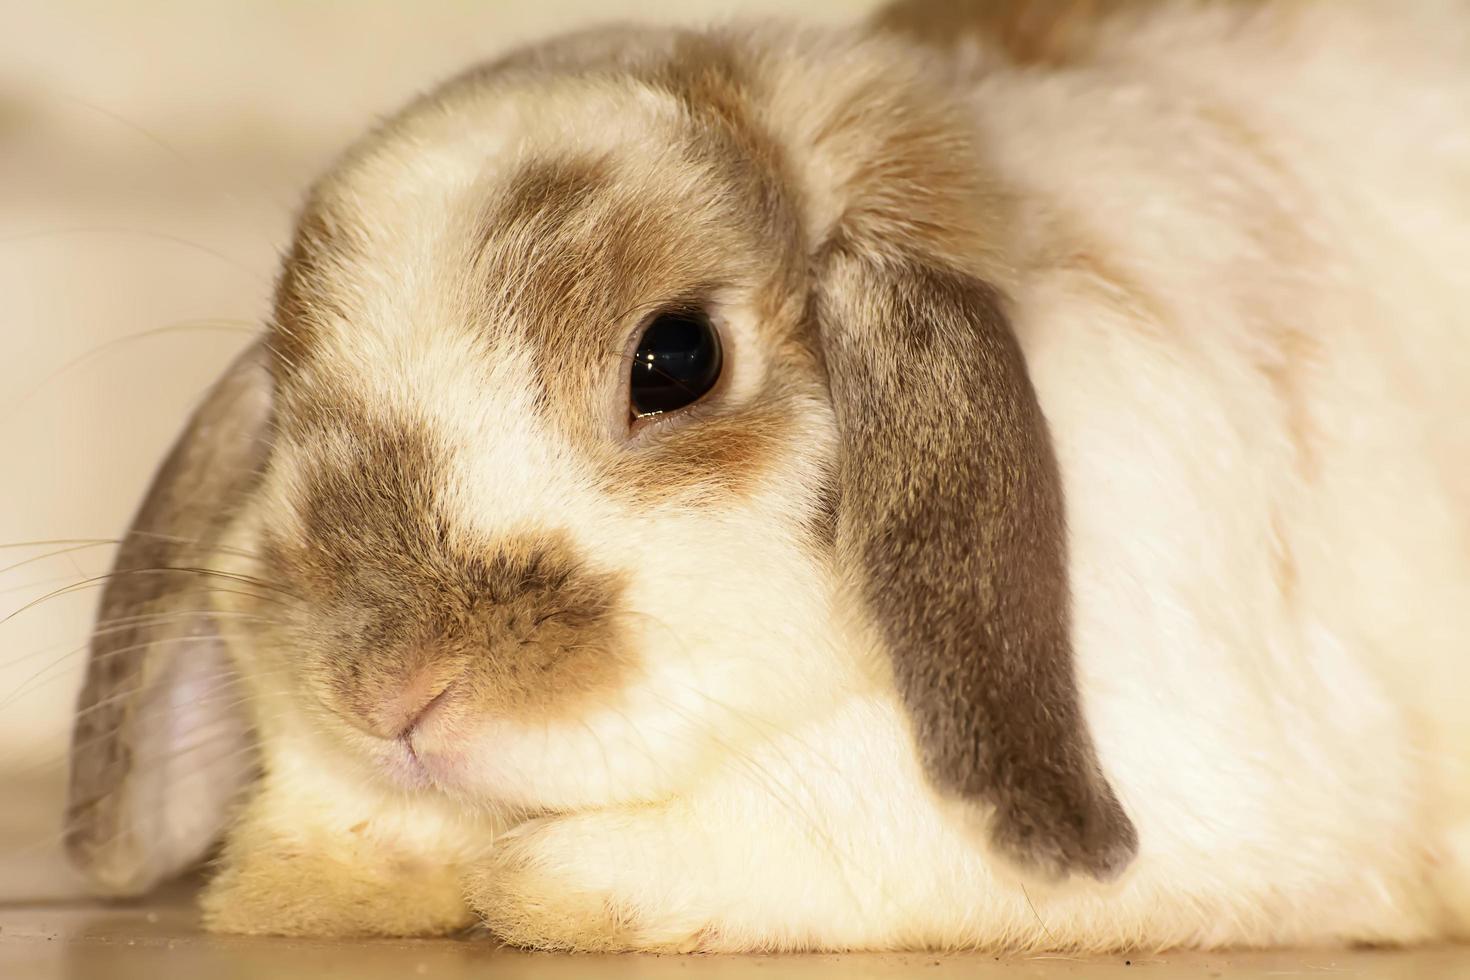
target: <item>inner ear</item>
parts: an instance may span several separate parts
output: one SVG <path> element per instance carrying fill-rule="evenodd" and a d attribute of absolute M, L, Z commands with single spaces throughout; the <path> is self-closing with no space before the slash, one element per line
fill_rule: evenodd
<path fill-rule="evenodd" d="M 819 257 L 817 317 L 842 444 L 836 548 L 845 565 L 861 569 L 861 590 L 891 654 L 894 678 L 909 714 L 925 772 L 936 792 L 985 818 L 991 843 L 1009 859 L 1051 878 L 1078 871 L 1104 880 L 1122 872 L 1137 850 L 1136 831 L 1104 778 L 1082 712 L 1073 665 L 1063 492 L 1049 433 L 997 291 L 975 277 L 933 262 L 864 248 L 838 238 Z"/>

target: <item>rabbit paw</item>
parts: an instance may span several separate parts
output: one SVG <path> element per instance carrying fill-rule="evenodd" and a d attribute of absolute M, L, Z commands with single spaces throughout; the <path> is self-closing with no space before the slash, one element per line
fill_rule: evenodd
<path fill-rule="evenodd" d="M 466 873 L 469 903 L 494 933 L 507 943 L 534 949 L 592 952 L 628 951 L 691 952 L 717 949 L 719 934 L 710 916 L 700 914 L 686 885 L 670 876 L 690 867 L 672 844 L 670 830 L 659 826 L 652 811 L 633 814 L 587 814 L 531 821 L 498 841 L 493 857 Z"/>
<path fill-rule="evenodd" d="M 417 936 L 444 935 L 473 924 L 475 918 L 463 899 L 463 884 L 453 869 L 409 859 L 393 860 L 371 851 L 353 855 L 329 855 L 316 848 L 277 846 L 258 851 L 247 851 L 237 860 L 227 852 L 223 866 L 200 898 L 205 927 L 211 932 L 296 936 Z"/>

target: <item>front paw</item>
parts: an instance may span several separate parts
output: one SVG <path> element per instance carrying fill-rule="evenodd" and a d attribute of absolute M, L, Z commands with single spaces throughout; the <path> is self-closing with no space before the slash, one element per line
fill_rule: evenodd
<path fill-rule="evenodd" d="M 660 885 L 658 877 L 689 866 L 663 848 L 652 848 L 648 828 L 627 817 L 600 814 L 543 819 L 522 826 L 498 843 L 491 858 L 465 873 L 469 903 L 495 934 L 510 944 L 536 949 L 588 952 L 631 951 L 690 952 L 715 949 L 719 936 L 710 918 L 695 911 L 687 889 L 674 882 Z"/>
<path fill-rule="evenodd" d="M 427 936 L 448 934 L 472 924 L 475 918 L 464 900 L 463 885 L 454 869 L 408 860 L 386 860 L 379 853 L 327 854 L 306 846 L 273 846 L 269 850 L 226 855 L 220 871 L 209 883 L 200 899 L 205 927 L 212 932 L 264 935 L 335 937 L 358 936 Z"/>

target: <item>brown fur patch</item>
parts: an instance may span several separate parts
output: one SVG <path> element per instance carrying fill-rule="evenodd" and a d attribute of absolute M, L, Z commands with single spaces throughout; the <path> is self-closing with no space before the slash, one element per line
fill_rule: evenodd
<path fill-rule="evenodd" d="M 1137 0 L 917 0 L 901 0 L 883 8 L 873 21 L 879 29 L 907 35 L 928 45 L 949 46 L 971 38 L 994 46 L 1017 64 L 1061 65 L 1084 59 L 1101 24 L 1124 7 L 1138 7 Z M 1154 6 L 1161 0 L 1141 0 Z"/>
<path fill-rule="evenodd" d="M 268 341 L 276 372 L 283 376 L 294 371 L 310 359 L 317 347 L 318 323 L 329 318 L 348 320 L 350 312 L 334 304 L 333 291 L 326 285 L 331 281 L 332 265 L 352 256 L 356 247 L 345 220 L 324 203 L 319 193 L 313 191 L 300 213 L 292 243 L 277 280 Z"/>
<path fill-rule="evenodd" d="M 659 500 L 685 498 L 699 492 L 719 491 L 722 495 L 744 495 L 776 456 L 790 446 L 792 424 L 783 399 L 772 391 L 756 395 L 752 408 L 729 415 L 690 421 L 651 446 L 606 459 L 608 482 L 616 481 L 640 500 Z"/>
<path fill-rule="evenodd" d="M 608 401 L 630 328 L 659 306 L 707 293 L 724 270 L 723 256 L 734 246 L 726 227 L 705 227 L 686 202 L 652 187 L 626 187 L 611 180 L 595 183 L 588 175 L 597 165 L 584 161 L 539 161 L 511 179 L 512 194 L 497 202 L 486 220 L 485 246 L 473 274 L 487 292 L 482 302 L 497 330 L 514 323 L 529 347 L 547 407 L 546 420 L 558 432 L 584 446 L 605 442 L 616 407 Z"/>
<path fill-rule="evenodd" d="M 922 43 L 945 49 L 974 40 L 1001 52 L 1014 64 L 1059 67 L 1085 62 L 1094 55 L 1104 34 L 1122 19 L 1134 19 L 1164 7 L 1208 3 L 1212 0 L 899 0 L 880 9 L 871 22 L 877 29 L 904 35 Z M 1234 6 L 1247 11 L 1261 5 L 1262 0 L 1213 0 L 1214 4 Z"/>
<path fill-rule="evenodd" d="M 514 716 L 563 715 L 577 711 L 590 696 L 618 688 L 635 659 L 622 630 L 619 579 L 588 567 L 565 537 L 554 532 L 521 533 L 491 541 L 469 541 L 452 533 L 439 512 L 435 495 L 446 479 L 440 452 L 421 428 L 339 411 L 326 424 L 338 427 L 336 445 L 348 447 L 308 472 L 300 536 L 267 538 L 266 560 L 309 601 L 311 622 L 302 626 L 299 647 L 310 652 L 306 670 L 326 701 L 347 719 L 382 738 L 396 735 L 425 703 L 453 686 L 446 698 L 462 710 Z M 399 703 L 409 689 L 421 692 L 413 704 Z"/>
<path fill-rule="evenodd" d="M 990 837 L 1004 852 L 1056 876 L 1078 869 L 1106 878 L 1123 869 L 1137 848 L 1136 833 L 1101 774 L 1081 710 L 1073 672 L 1062 487 L 1046 427 L 997 294 L 978 280 L 949 270 L 837 240 L 829 247 L 819 309 L 834 402 L 845 442 L 838 530 L 839 556 L 863 569 L 862 588 L 891 650 L 897 684 L 911 714 L 926 773 L 943 794 L 994 806 Z"/>
<path fill-rule="evenodd" d="M 495 251 L 503 239 L 508 238 L 535 248 L 545 239 L 556 240 L 595 194 L 606 193 L 612 176 L 604 162 L 589 157 L 540 162 L 525 166 L 512 175 L 502 191 L 496 195 L 490 210 L 482 220 L 483 235 L 476 252 Z"/>

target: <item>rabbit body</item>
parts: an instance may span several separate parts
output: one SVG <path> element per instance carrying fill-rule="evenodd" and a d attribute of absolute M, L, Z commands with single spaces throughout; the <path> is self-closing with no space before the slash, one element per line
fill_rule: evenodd
<path fill-rule="evenodd" d="M 338 625 L 228 643 L 257 729 L 263 776 L 233 823 L 204 911 L 217 930 L 300 934 L 444 932 L 482 919 L 502 938 L 539 948 L 696 950 L 966 948 L 1071 949 L 1421 941 L 1470 932 L 1470 667 L 1470 344 L 1470 22 L 1461 3 L 1421 3 L 1385 22 L 1368 3 L 1160 4 L 1032 35 L 988 23 L 926 35 L 923 4 L 853 33 L 750 28 L 691 35 L 588 35 L 522 56 L 530 95 L 487 75 L 462 78 L 372 135 L 316 190 L 278 309 L 280 431 L 269 468 L 224 535 L 220 567 L 260 575 L 258 556 L 280 553 L 298 583 L 350 581 L 308 593 L 321 609 L 417 603 L 420 571 L 394 572 L 390 551 L 422 563 L 425 595 L 447 594 L 449 552 L 530 528 L 532 560 L 596 639 L 597 657 L 558 677 L 565 707 L 498 673 L 496 709 L 429 717 L 402 758 L 372 739 L 376 702 L 352 730 L 340 721 L 343 681 L 305 651 Z M 1044 416 L 1064 490 L 1075 680 L 1097 762 L 1137 834 L 1119 832 L 1092 865 L 1029 865 L 987 836 L 986 809 L 937 791 L 874 615 L 842 549 L 822 550 L 822 487 L 854 422 L 825 398 L 821 361 L 763 325 L 842 305 L 876 247 L 852 246 L 854 266 L 813 287 L 804 259 L 853 216 L 861 235 L 914 240 L 995 285 Z M 552 256 L 551 235 L 590 235 L 614 208 L 569 232 L 543 216 L 601 193 L 597 175 L 558 173 L 536 186 L 503 183 L 516 164 L 576 152 L 611 159 L 618 192 L 705 230 L 674 259 L 651 247 L 648 265 L 729 261 L 730 398 L 778 406 L 647 472 L 588 448 L 598 436 L 547 413 L 595 372 L 544 362 L 563 340 L 496 333 L 540 294 L 470 290 L 460 242 L 503 256 Z M 678 107 L 662 88 L 619 82 L 616 67 L 646 58 L 715 106 L 749 99 L 795 190 L 789 264 L 769 227 L 725 235 L 727 201 L 669 162 Z M 964 382 L 952 363 L 894 341 L 892 363 Z M 844 193 L 882 168 L 910 180 L 854 204 Z M 449 530 L 399 548 L 431 509 Z M 899 116 L 918 119 L 899 141 L 866 135 Z M 343 421 L 384 407 L 371 441 Z M 760 82 L 723 89 L 708 61 Z M 346 235 L 352 246 L 323 258 L 306 247 Z M 333 514 L 359 539 L 357 551 L 331 537 Z M 436 667 L 383 673 L 385 691 Z M 260 612 L 248 599 L 220 595 L 222 612 Z M 603 622 L 604 592 L 635 612 Z M 326 495 L 323 459 L 349 475 Z M 579 254 L 595 279 L 606 241 Z M 431 459 L 390 473 L 379 461 Z"/>

